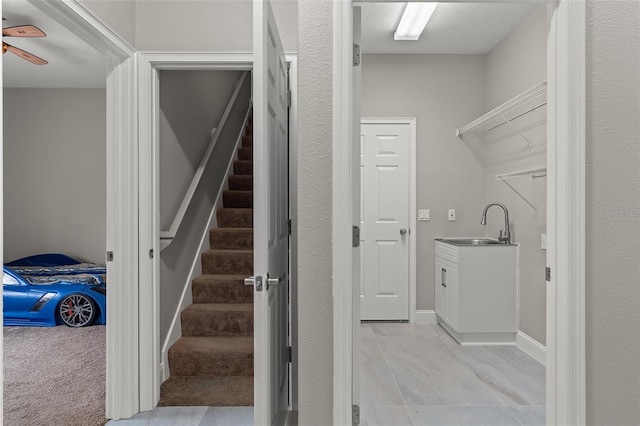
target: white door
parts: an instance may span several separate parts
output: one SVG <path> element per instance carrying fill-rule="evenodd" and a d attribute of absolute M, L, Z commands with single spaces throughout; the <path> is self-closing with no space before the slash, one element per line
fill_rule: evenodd
<path fill-rule="evenodd" d="M 256 425 L 270 425 L 283 422 L 288 406 L 287 366 L 288 358 L 287 333 L 288 291 L 287 260 L 288 256 L 287 149 L 288 145 L 287 98 L 287 65 L 269 0 L 254 0 L 253 6 L 254 56 L 253 82 L 254 236 L 254 275 L 263 281 L 254 285 L 254 421 Z"/>
<path fill-rule="evenodd" d="M 410 234 L 409 223 L 410 213 L 409 160 L 411 129 L 410 124 L 379 124 L 362 122 L 361 131 L 361 238 L 363 246 L 361 292 L 361 320 L 409 320 L 409 244 Z"/>

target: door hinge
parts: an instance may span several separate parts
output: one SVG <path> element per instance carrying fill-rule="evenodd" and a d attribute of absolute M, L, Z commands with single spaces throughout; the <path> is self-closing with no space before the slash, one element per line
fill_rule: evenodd
<path fill-rule="evenodd" d="M 552 281 L 551 280 L 551 269 L 550 267 L 546 267 L 545 270 L 545 280 L 548 282 Z"/>
<path fill-rule="evenodd" d="M 361 52 L 360 45 L 358 44 L 353 44 L 353 66 L 357 67 L 360 66 L 361 60 Z"/>
<path fill-rule="evenodd" d="M 109 262 L 113 261 L 114 256 L 113 251 L 107 251 L 106 256 L 106 260 Z"/>
<path fill-rule="evenodd" d="M 154 258 L 154 249 L 150 249 L 149 252 L 149 258 L 152 259 Z"/>
<path fill-rule="evenodd" d="M 287 95 L 287 107 L 291 107 L 291 101 L 292 95 L 291 90 L 287 90 L 286 97 Z"/>
<path fill-rule="evenodd" d="M 352 414 L 353 426 L 358 426 L 360 423 L 360 409 L 359 405 L 352 405 Z"/>
<path fill-rule="evenodd" d="M 292 361 L 292 348 L 290 345 L 288 348 L 288 362 L 291 363 Z"/>
<path fill-rule="evenodd" d="M 292 233 L 292 221 L 290 218 L 287 222 L 287 225 L 288 235 L 290 235 L 291 237 Z"/>
<path fill-rule="evenodd" d="M 353 226 L 352 231 L 352 247 L 356 248 L 359 247 L 360 243 L 360 228 L 357 226 Z"/>

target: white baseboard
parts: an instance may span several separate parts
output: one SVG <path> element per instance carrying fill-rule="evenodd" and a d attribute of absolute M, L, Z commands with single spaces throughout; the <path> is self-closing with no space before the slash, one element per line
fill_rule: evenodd
<path fill-rule="evenodd" d="M 416 310 L 415 321 L 416 324 L 424 324 L 433 325 L 437 324 L 436 315 L 434 310 Z"/>
<path fill-rule="evenodd" d="M 518 331 L 516 338 L 516 346 L 539 362 L 543 365 L 546 365 L 546 347 L 539 342 L 534 339 L 521 331 Z"/>

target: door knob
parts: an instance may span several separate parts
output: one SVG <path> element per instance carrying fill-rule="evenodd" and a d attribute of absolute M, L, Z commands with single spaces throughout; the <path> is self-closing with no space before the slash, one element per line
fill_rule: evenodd
<path fill-rule="evenodd" d="M 407 234 L 407 230 L 403 228 L 400 231 L 400 235 L 403 236 L 405 236 Z"/>
<path fill-rule="evenodd" d="M 266 290 L 268 290 L 270 286 L 279 284 L 284 280 L 279 276 L 272 278 L 267 274 L 266 286 Z"/>

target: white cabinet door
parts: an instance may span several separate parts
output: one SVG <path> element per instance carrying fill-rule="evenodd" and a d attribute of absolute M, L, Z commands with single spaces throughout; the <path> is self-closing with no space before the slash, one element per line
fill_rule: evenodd
<path fill-rule="evenodd" d="M 410 236 L 409 223 L 409 170 L 410 124 L 362 124 L 361 129 L 361 194 L 362 198 L 361 217 L 361 240 L 363 245 L 361 293 L 361 320 L 409 320 L 409 240 Z"/>
<path fill-rule="evenodd" d="M 439 317 L 447 322 L 452 327 L 457 328 L 459 320 L 459 267 L 455 264 L 438 257 L 435 258 L 435 285 L 436 313 Z"/>
<path fill-rule="evenodd" d="M 436 256 L 435 265 L 435 310 L 437 315 L 444 319 L 446 318 L 446 288 L 444 284 L 446 271 L 446 266 L 443 260 L 437 257 Z"/>
<path fill-rule="evenodd" d="M 288 404 L 287 356 L 288 266 L 287 198 L 288 194 L 287 171 L 288 128 L 287 93 L 287 65 L 269 0 L 255 0 L 253 5 L 254 21 L 253 117 L 254 121 L 253 139 L 254 189 L 254 274 L 263 278 L 262 288 L 254 288 L 254 424 L 266 426 L 282 423 Z M 268 277 L 274 280 L 270 284 Z"/>

